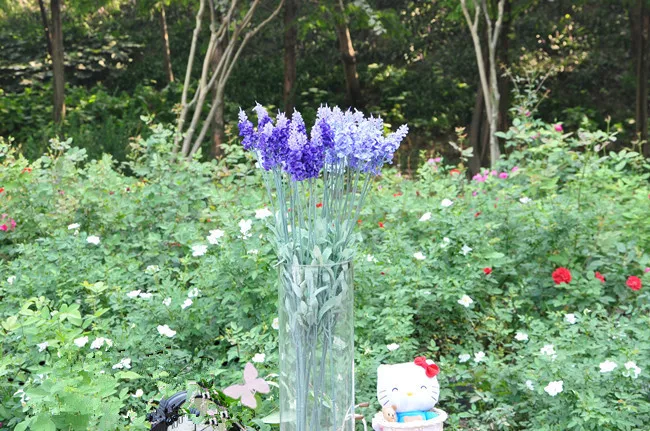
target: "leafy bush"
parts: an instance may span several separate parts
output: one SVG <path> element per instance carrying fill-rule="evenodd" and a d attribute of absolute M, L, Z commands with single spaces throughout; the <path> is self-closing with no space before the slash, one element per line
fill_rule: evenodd
<path fill-rule="evenodd" d="M 505 136 L 511 154 L 496 171 L 468 181 L 462 169 L 432 159 L 420 168 L 415 179 L 393 171 L 376 180 L 358 225 L 364 240 L 356 258 L 357 401 L 374 401 L 376 367 L 383 362 L 411 361 L 419 353 L 435 359 L 441 368 L 441 407 L 450 413 L 449 430 L 641 429 L 650 419 L 648 398 L 650 347 L 647 285 L 636 291 L 625 285 L 631 275 L 648 285 L 650 261 L 650 195 L 648 162 L 635 152 L 604 153 L 604 144 L 616 138 L 607 132 L 564 133 L 533 118 L 520 117 Z M 133 143 L 125 175 L 110 156 L 88 161 L 85 149 L 71 148 L 72 142 L 53 140 L 47 154 L 30 163 L 5 141 L 0 144 L 0 199 L 3 213 L 17 222 L 15 228 L 0 232 L 0 347 L 0 423 L 37 429 L 144 429 L 147 403 L 186 387 L 187 381 L 207 381 L 220 389 L 239 380 L 242 365 L 255 357 L 260 374 L 273 382 L 277 361 L 275 262 L 264 221 L 254 217 L 266 202 L 252 162 L 234 145 L 222 163 L 185 162 L 173 166 L 167 159 L 172 131 L 155 125 L 146 138 Z M 252 428 L 269 429 L 260 418 L 276 409 L 278 391 L 275 387 L 250 419 Z M 570 282 L 556 284 L 552 273 L 562 266 L 572 274 Z M 239 220 L 252 220 L 251 231 L 245 232 Z M 94 349 L 102 338 L 112 341 Z"/>

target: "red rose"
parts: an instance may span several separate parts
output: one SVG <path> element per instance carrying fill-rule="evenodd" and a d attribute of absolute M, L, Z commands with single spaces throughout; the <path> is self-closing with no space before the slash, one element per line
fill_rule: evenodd
<path fill-rule="evenodd" d="M 595 274 L 595 278 L 599 279 L 602 283 L 605 283 L 605 278 L 600 272 L 596 271 Z"/>
<path fill-rule="evenodd" d="M 474 216 L 475 217 L 479 217 L 481 214 L 481 212 L 479 211 L 475 213 Z"/>
<path fill-rule="evenodd" d="M 555 283 L 555 284 L 570 283 L 572 278 L 570 271 L 567 268 L 561 267 L 557 269 L 552 273 L 552 277 Z"/>
<path fill-rule="evenodd" d="M 2 187 L 0 187 L 0 193 L 3 193 L 5 189 Z"/>
<path fill-rule="evenodd" d="M 393 197 L 397 197 L 402 196 L 402 193 L 400 192 L 396 192 L 398 193 L 394 193 L 393 196 Z"/>
<path fill-rule="evenodd" d="M 356 222 L 360 225 L 362 224 L 362 219 L 360 219 Z"/>
<path fill-rule="evenodd" d="M 483 269 L 483 272 L 487 275 L 491 274 L 492 272 L 492 268 L 488 267 L 487 267 Z"/>
<path fill-rule="evenodd" d="M 631 289 L 635 291 L 637 291 L 641 289 L 642 288 L 642 284 L 641 279 L 635 276 L 631 276 L 626 280 L 626 285 Z"/>
<path fill-rule="evenodd" d="M 380 228 L 384 228 L 384 223 L 382 222 L 378 222 L 378 225 Z"/>
<path fill-rule="evenodd" d="M 451 169 L 450 171 L 450 175 L 456 175 L 460 174 L 460 170 L 458 169 Z"/>
<path fill-rule="evenodd" d="M 316 204 L 316 208 L 321 208 L 323 207 L 323 203 L 321 202 L 320 202 Z"/>

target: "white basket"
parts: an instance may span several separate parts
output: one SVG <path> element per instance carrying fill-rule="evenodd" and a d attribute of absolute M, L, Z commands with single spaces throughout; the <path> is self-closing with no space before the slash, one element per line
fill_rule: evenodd
<path fill-rule="evenodd" d="M 372 426 L 374 431 L 398 431 L 402 430 L 421 431 L 443 431 L 444 422 L 448 416 L 445 411 L 435 408 L 432 410 L 439 415 L 432 419 L 423 421 L 399 423 L 395 422 L 389 422 L 384 419 L 382 412 L 378 412 L 372 419 Z"/>

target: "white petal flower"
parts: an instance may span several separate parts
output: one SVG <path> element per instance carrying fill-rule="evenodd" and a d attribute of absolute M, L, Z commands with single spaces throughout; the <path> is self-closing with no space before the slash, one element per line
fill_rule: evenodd
<path fill-rule="evenodd" d="M 399 349 L 400 345 L 396 343 L 391 343 L 386 346 L 389 351 L 391 351 L 391 352 L 396 350 Z"/>
<path fill-rule="evenodd" d="M 636 362 L 631 361 L 629 361 L 624 364 L 626 370 L 623 374 L 627 377 L 630 377 L 634 379 L 638 378 L 641 372 L 641 368 L 637 366 Z"/>
<path fill-rule="evenodd" d="M 87 237 L 87 242 L 91 244 L 98 245 L 100 244 L 100 237 L 93 235 Z"/>
<path fill-rule="evenodd" d="M 223 237 L 225 234 L 224 230 L 216 229 L 210 231 L 210 235 L 206 236 L 207 241 L 212 245 L 214 245 L 218 244 L 219 239 Z"/>
<path fill-rule="evenodd" d="M 129 358 L 125 358 L 116 364 L 112 366 L 112 369 L 121 369 L 125 368 L 126 369 L 130 369 L 131 367 L 131 359 Z"/>
<path fill-rule="evenodd" d="M 544 345 L 540 350 L 540 353 L 550 357 L 554 360 L 557 356 L 556 352 L 554 348 L 554 345 L 550 344 L 546 344 L 548 345 Z"/>
<path fill-rule="evenodd" d="M 187 297 L 181 306 L 182 309 L 184 309 L 192 305 L 193 302 L 192 299 L 188 298 Z"/>
<path fill-rule="evenodd" d="M 11 285 L 15 282 L 16 278 L 16 276 L 14 275 L 7 277 L 7 283 Z"/>
<path fill-rule="evenodd" d="M 258 353 L 254 355 L 252 359 L 252 362 L 257 363 L 263 363 L 265 360 L 265 354 L 263 353 Z"/>
<path fill-rule="evenodd" d="M 77 338 L 73 341 L 76 346 L 80 348 L 85 346 L 88 342 L 89 340 L 88 336 L 82 336 L 84 337 Z"/>
<path fill-rule="evenodd" d="M 253 255 L 257 255 L 259 254 L 259 250 L 255 249 L 252 249 L 247 252 L 247 253 Z"/>
<path fill-rule="evenodd" d="M 201 291 L 197 288 L 192 288 L 188 293 L 188 297 L 190 298 L 194 298 L 199 296 L 200 292 Z"/>
<path fill-rule="evenodd" d="M 515 336 L 515 339 L 518 341 L 528 341 L 529 337 L 528 338 L 528 334 L 521 332 L 517 332 Z"/>
<path fill-rule="evenodd" d="M 366 257 L 367 262 L 376 262 L 376 260 L 374 256 L 370 254 L 369 253 Z"/>
<path fill-rule="evenodd" d="M 527 204 L 531 202 L 533 200 L 525 196 L 524 196 L 519 199 L 519 201 L 523 204 Z"/>
<path fill-rule="evenodd" d="M 91 344 L 90 348 L 93 349 L 99 349 L 105 344 L 109 347 L 111 347 L 113 343 L 112 342 L 111 340 L 103 337 L 97 337 Z"/>
<path fill-rule="evenodd" d="M 446 248 L 451 242 L 451 241 L 448 237 L 444 237 L 441 244 L 440 245 L 441 248 Z"/>
<path fill-rule="evenodd" d="M 468 307 L 474 302 L 472 299 L 472 298 L 465 294 L 457 301 L 459 304 L 465 306 L 463 307 Z"/>
<path fill-rule="evenodd" d="M 531 380 L 527 380 L 525 383 L 526 387 L 530 390 L 532 391 L 534 390 L 534 386 L 532 381 Z"/>
<path fill-rule="evenodd" d="M 475 353 L 474 358 L 474 362 L 480 363 L 479 362 L 483 361 L 486 356 L 486 354 L 482 351 L 478 351 L 480 352 Z"/>
<path fill-rule="evenodd" d="M 42 343 L 37 344 L 37 345 L 39 352 L 42 352 L 46 350 L 49 345 L 49 344 L 47 341 Z"/>
<path fill-rule="evenodd" d="M 157 329 L 160 334 L 171 338 L 175 336 L 177 332 L 171 329 L 169 326 L 165 324 L 166 325 L 158 325 Z"/>
<path fill-rule="evenodd" d="M 171 297 L 166 297 L 168 298 L 165 298 L 162 302 L 165 306 L 169 307 L 171 303 Z"/>
<path fill-rule="evenodd" d="M 241 234 L 243 239 L 246 239 L 252 236 L 252 232 L 251 234 L 250 231 L 252 227 L 252 220 L 248 219 L 249 220 L 243 220 L 243 219 L 239 221 L 238 226 L 239 224 Z"/>
<path fill-rule="evenodd" d="M 567 323 L 571 324 L 575 324 L 577 321 L 575 314 L 571 313 L 567 314 L 565 314 L 564 319 Z"/>
<path fill-rule="evenodd" d="M 139 390 L 138 388 L 134 394 L 132 394 L 132 397 L 139 398 L 143 396 L 144 394 L 143 390 L 140 388 Z"/>
<path fill-rule="evenodd" d="M 143 292 L 138 296 L 143 299 L 149 299 L 154 295 L 151 293 L 147 292 Z"/>
<path fill-rule="evenodd" d="M 135 298 L 139 296 L 141 292 L 141 290 L 134 290 L 127 293 L 127 297 L 131 298 Z"/>
<path fill-rule="evenodd" d="M 206 254 L 208 248 L 207 245 L 203 245 L 199 244 L 200 245 L 194 245 L 191 247 L 192 251 L 192 256 L 194 257 L 198 257 L 202 256 Z"/>
<path fill-rule="evenodd" d="M 548 393 L 549 395 L 553 397 L 562 392 L 563 390 L 563 381 L 561 380 L 559 381 L 553 381 L 548 384 L 544 389 L 544 391 Z"/>
<path fill-rule="evenodd" d="M 277 317 L 275 317 L 272 322 L 272 328 L 276 330 L 279 330 L 279 318 Z"/>
<path fill-rule="evenodd" d="M 602 373 L 608 373 L 612 371 L 616 368 L 617 368 L 617 364 L 615 362 L 607 360 L 608 361 L 603 362 L 599 364 L 601 374 Z"/>
<path fill-rule="evenodd" d="M 427 212 L 423 214 L 419 220 L 420 222 L 424 222 L 430 220 L 432 215 L 431 212 Z"/>
<path fill-rule="evenodd" d="M 464 363 L 470 360 L 471 356 L 470 354 L 464 353 L 465 354 L 460 354 L 458 357 L 460 363 Z"/>
<path fill-rule="evenodd" d="M 470 253 L 473 249 L 470 247 L 466 245 L 463 245 L 462 250 L 461 248 L 460 254 L 463 254 L 465 256 Z"/>
<path fill-rule="evenodd" d="M 150 274 L 152 274 L 156 273 L 160 271 L 160 267 L 157 265 L 150 265 L 146 267 L 145 272 L 145 273 Z"/>
<path fill-rule="evenodd" d="M 418 260 L 425 260 L 426 258 L 426 256 L 421 252 L 417 252 L 413 254 L 413 257 Z"/>
<path fill-rule="evenodd" d="M 255 218 L 259 219 L 263 219 L 271 216 L 274 214 L 267 208 L 263 208 L 255 211 Z"/>
<path fill-rule="evenodd" d="M 68 230 L 72 230 L 79 229 L 80 225 L 79 223 L 74 223 L 67 226 Z"/>
<path fill-rule="evenodd" d="M 452 206 L 454 202 L 449 199 L 446 198 L 441 201 L 441 206 L 446 208 Z"/>

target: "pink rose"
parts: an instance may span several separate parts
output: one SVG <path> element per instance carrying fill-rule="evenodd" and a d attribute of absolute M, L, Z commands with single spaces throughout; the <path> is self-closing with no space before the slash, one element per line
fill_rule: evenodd
<path fill-rule="evenodd" d="M 559 132 L 563 132 L 563 128 L 562 124 L 559 123 L 554 126 L 555 131 Z"/>

